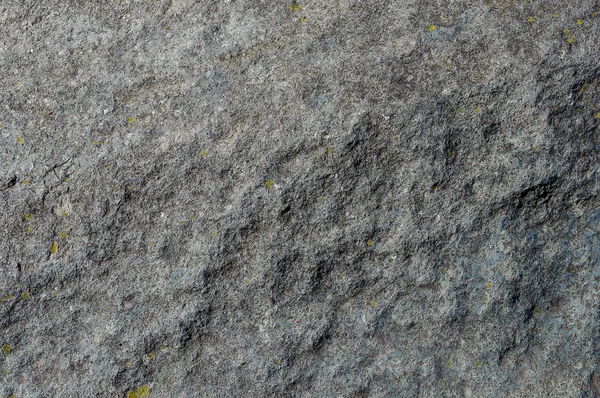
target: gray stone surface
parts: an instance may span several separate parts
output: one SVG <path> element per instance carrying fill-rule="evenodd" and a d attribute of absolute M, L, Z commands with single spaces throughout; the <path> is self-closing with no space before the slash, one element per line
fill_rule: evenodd
<path fill-rule="evenodd" d="M 0 397 L 600 397 L 599 347 L 600 207 L 598 176 L 600 148 L 600 3 L 591 0 L 549 1 L 350 0 L 302 2 L 221 0 L 0 0 Z"/>

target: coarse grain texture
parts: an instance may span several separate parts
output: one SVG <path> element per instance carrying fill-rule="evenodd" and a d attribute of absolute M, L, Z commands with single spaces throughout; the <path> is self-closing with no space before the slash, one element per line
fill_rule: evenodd
<path fill-rule="evenodd" d="M 596 0 L 366 1 L 54 0 L 0 0 L 0 397 L 600 397 L 600 327 L 598 290 L 600 286 L 600 3 Z"/>

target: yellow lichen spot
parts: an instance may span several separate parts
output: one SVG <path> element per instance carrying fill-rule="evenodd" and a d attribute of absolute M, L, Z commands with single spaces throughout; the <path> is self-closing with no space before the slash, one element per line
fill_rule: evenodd
<path fill-rule="evenodd" d="M 428 29 L 430 32 L 436 29 L 436 26 L 432 24 L 433 25 L 430 25 Z"/>
<path fill-rule="evenodd" d="M 17 81 L 14 83 L 14 86 L 18 86 L 20 83 L 21 82 Z"/>
<path fill-rule="evenodd" d="M 308 21 L 307 20 L 306 17 L 302 17 L 300 20 L 301 23 L 304 24 Z"/>
<path fill-rule="evenodd" d="M 555 18 L 559 17 L 559 14 L 557 13 L 555 13 L 551 16 Z"/>
<path fill-rule="evenodd" d="M 27 180 L 23 181 L 24 186 L 25 185 L 28 185 L 29 184 L 29 180 Z"/>
<path fill-rule="evenodd" d="M 582 25 L 584 21 L 580 19 L 579 19 L 575 22 L 579 25 Z"/>
<path fill-rule="evenodd" d="M 527 20 L 529 23 L 533 23 L 537 21 L 536 20 L 533 16 L 529 16 L 527 19 Z"/>
<path fill-rule="evenodd" d="M 128 391 L 127 396 L 127 398 L 139 398 L 139 396 L 133 391 Z"/>
<path fill-rule="evenodd" d="M 207 156 L 207 152 L 206 150 L 202 150 L 201 155 L 202 157 L 206 157 Z"/>
<path fill-rule="evenodd" d="M 47 115 L 47 113 L 48 113 L 46 109 L 45 108 L 42 112 L 42 115 Z"/>
<path fill-rule="evenodd" d="M 67 217 L 68 215 L 68 213 L 64 211 L 60 214 L 64 217 Z"/>
<path fill-rule="evenodd" d="M 328 154 L 332 154 L 333 153 L 333 149 L 332 148 L 328 148 L 327 151 Z"/>
<path fill-rule="evenodd" d="M 17 137 L 17 139 L 16 137 L 17 143 L 22 144 L 24 143 L 24 141 L 21 137 Z"/>
<path fill-rule="evenodd" d="M 144 386 L 139 387 L 137 391 L 137 393 L 139 396 L 140 397 L 147 397 L 149 393 L 149 389 L 147 385 L 142 385 Z"/>
<path fill-rule="evenodd" d="M 367 241 L 367 245 L 369 246 L 373 246 L 374 242 L 372 239 L 370 239 Z"/>
<path fill-rule="evenodd" d="M 487 283 L 485 284 L 486 288 L 490 288 L 493 287 L 493 283 Z"/>
<path fill-rule="evenodd" d="M 129 123 L 134 123 L 135 121 L 135 117 L 131 117 L 128 119 Z"/>
<path fill-rule="evenodd" d="M 278 359 L 277 358 L 274 362 L 275 364 L 280 365 L 281 365 L 281 361 Z"/>
<path fill-rule="evenodd" d="M 564 30 L 563 28 L 563 34 L 564 34 L 566 35 L 570 33 L 569 29 L 565 28 Z"/>
<path fill-rule="evenodd" d="M 29 300 L 30 298 L 30 293 L 28 292 L 23 292 L 21 295 L 22 299 L 25 300 Z"/>
<path fill-rule="evenodd" d="M 126 365 L 126 367 L 132 367 L 132 363 L 131 362 L 127 362 Z"/>
<path fill-rule="evenodd" d="M 96 146 L 100 146 L 100 142 L 99 141 L 95 141 L 92 143 Z"/>
<path fill-rule="evenodd" d="M 217 234 L 214 230 L 212 233 L 211 231 L 211 236 L 214 237 L 216 237 Z"/>
<path fill-rule="evenodd" d="M 269 189 L 273 186 L 274 182 L 271 180 L 267 180 L 266 182 L 265 180 L 265 185 L 267 189 Z"/>
<path fill-rule="evenodd" d="M 66 239 L 67 235 L 63 230 L 59 235 L 61 239 Z"/>
<path fill-rule="evenodd" d="M 448 19 L 445 17 L 441 17 L 441 22 L 446 23 L 448 22 Z"/>
<path fill-rule="evenodd" d="M 300 12 L 302 9 L 302 4 L 294 4 L 290 5 L 290 11 Z"/>
<path fill-rule="evenodd" d="M 368 303 L 372 306 L 370 307 L 376 307 L 377 305 L 376 301 L 374 300 L 372 300 Z"/>
<path fill-rule="evenodd" d="M 570 36 L 568 40 L 566 41 L 570 44 L 573 44 L 574 42 L 574 36 Z"/>
<path fill-rule="evenodd" d="M 53 242 L 50 249 L 51 254 L 56 254 L 58 250 L 58 246 L 57 242 Z"/>
<path fill-rule="evenodd" d="M 535 151 L 537 148 L 537 146 L 536 145 L 532 145 L 531 148 L 531 149 Z"/>
<path fill-rule="evenodd" d="M 34 231 L 33 230 L 33 228 L 32 227 L 28 227 L 27 231 L 30 232 Z"/>
<path fill-rule="evenodd" d="M 5 354 L 10 354 L 12 351 L 12 347 L 9 345 L 6 344 L 2 346 L 2 352 Z"/>
<path fill-rule="evenodd" d="M 451 357 L 448 361 L 447 367 L 450 368 L 452 368 L 453 364 L 453 358 Z"/>
<path fill-rule="evenodd" d="M 475 113 L 476 111 L 477 113 L 481 111 L 481 109 L 482 108 L 478 107 L 475 109 Z"/>
<path fill-rule="evenodd" d="M 153 352 L 148 353 L 147 355 L 149 359 L 154 359 L 155 357 L 155 353 Z"/>
<path fill-rule="evenodd" d="M 482 366 L 482 362 L 481 361 L 477 361 L 473 363 L 479 368 Z"/>
<path fill-rule="evenodd" d="M 26 220 L 30 220 L 32 218 L 32 214 L 30 213 L 25 213 L 24 215 L 24 219 Z"/>
<path fill-rule="evenodd" d="M 13 298 L 13 295 L 9 293 L 7 296 L 7 300 L 8 298 L 9 300 Z"/>

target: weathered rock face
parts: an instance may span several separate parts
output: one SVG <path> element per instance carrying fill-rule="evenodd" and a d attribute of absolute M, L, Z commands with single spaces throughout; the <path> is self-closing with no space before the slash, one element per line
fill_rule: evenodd
<path fill-rule="evenodd" d="M 600 9 L 597 1 L 484 2 L 349 0 L 298 3 L 265 1 L 3 0 L 0 4 L 0 346 L 0 397 L 442 397 L 600 397 L 599 347 L 600 213 L 598 162 L 600 154 Z"/>

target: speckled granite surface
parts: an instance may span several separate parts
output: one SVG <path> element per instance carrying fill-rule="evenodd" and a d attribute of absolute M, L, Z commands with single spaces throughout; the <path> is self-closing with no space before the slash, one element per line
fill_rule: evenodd
<path fill-rule="evenodd" d="M 600 397 L 599 351 L 600 211 L 598 175 L 600 148 L 600 10 L 598 1 L 309 1 L 301 3 L 270 1 L 1 0 L 0 15 L 0 397 Z"/>

